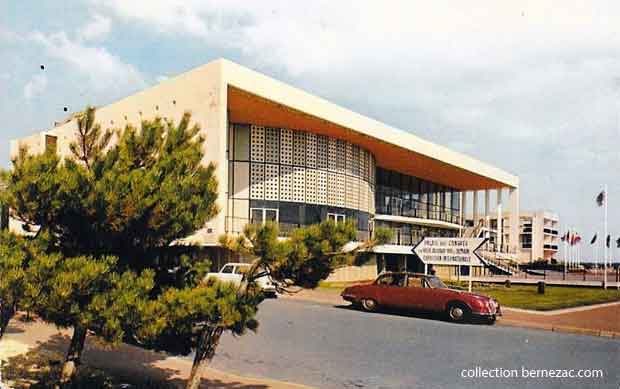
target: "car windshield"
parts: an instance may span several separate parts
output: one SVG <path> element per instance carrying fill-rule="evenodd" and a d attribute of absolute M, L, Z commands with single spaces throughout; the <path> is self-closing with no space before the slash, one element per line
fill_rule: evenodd
<path fill-rule="evenodd" d="M 447 287 L 439 278 L 435 277 L 427 277 L 426 280 L 428 284 L 432 288 L 447 288 Z"/>

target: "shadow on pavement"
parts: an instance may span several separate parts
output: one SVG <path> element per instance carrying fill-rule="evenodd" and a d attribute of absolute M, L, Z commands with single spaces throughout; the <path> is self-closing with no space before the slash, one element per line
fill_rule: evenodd
<path fill-rule="evenodd" d="M 173 363 L 166 363 L 166 366 L 155 366 L 159 362 L 165 362 L 167 354 L 154 352 L 127 345 L 121 345 L 117 347 L 104 346 L 98 342 L 95 337 L 89 336 L 83 355 L 83 363 L 79 370 L 78 376 L 71 388 L 119 388 L 123 384 L 129 384 L 128 388 L 136 389 L 141 388 L 162 389 L 181 388 L 185 386 L 188 372 L 191 365 L 186 361 L 172 359 Z M 64 355 L 70 341 L 69 336 L 57 334 L 52 336 L 46 342 L 41 342 L 27 353 L 9 358 L 2 367 L 2 376 L 13 388 L 52 389 L 58 381 Z M 209 388 L 248 389 L 268 389 L 266 385 L 248 385 L 232 380 L 225 382 L 221 380 L 203 378 L 200 387 Z"/>

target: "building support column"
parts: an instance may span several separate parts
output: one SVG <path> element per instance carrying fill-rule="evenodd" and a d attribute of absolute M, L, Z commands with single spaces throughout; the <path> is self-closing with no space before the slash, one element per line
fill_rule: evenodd
<path fill-rule="evenodd" d="M 496 190 L 497 208 L 496 206 L 497 217 L 497 221 L 496 225 L 497 230 L 496 243 L 498 251 L 502 251 L 502 248 L 505 242 L 503 242 L 503 220 L 502 197 L 502 188 Z"/>
<path fill-rule="evenodd" d="M 484 216 L 486 217 L 490 216 L 490 190 L 486 189 L 484 192 Z"/>
<path fill-rule="evenodd" d="M 460 195 L 460 202 L 461 200 L 460 208 L 461 222 L 461 226 L 465 226 L 466 216 L 467 195 L 467 191 L 462 191 Z M 463 228 L 462 227 L 460 231 L 461 237 L 463 232 Z"/>
<path fill-rule="evenodd" d="M 497 205 L 498 207 L 501 203 L 502 205 L 502 199 L 503 189 L 498 189 L 496 191 Z"/>
<path fill-rule="evenodd" d="M 519 199 L 519 188 L 511 188 L 509 191 L 509 205 L 510 209 L 509 232 L 509 239 L 510 247 L 514 253 L 518 253 L 519 239 L 520 216 Z"/>
<path fill-rule="evenodd" d="M 479 192 L 475 190 L 472 192 L 473 196 L 473 219 L 474 227 L 478 226 L 479 222 L 479 214 L 478 210 L 479 206 L 478 202 Z"/>

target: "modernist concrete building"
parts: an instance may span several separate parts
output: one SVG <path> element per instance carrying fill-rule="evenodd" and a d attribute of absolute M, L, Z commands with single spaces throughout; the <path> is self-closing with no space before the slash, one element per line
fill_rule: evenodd
<path fill-rule="evenodd" d="M 542 211 L 525 211 L 520 213 L 519 218 L 519 227 L 518 244 L 512 244 L 515 236 L 511 236 L 508 226 L 512 217 L 511 212 L 502 212 L 502 221 L 498 226 L 498 216 L 496 213 L 485 219 L 479 219 L 479 223 L 489 228 L 490 234 L 490 241 L 492 245 L 499 245 L 502 247 L 497 247 L 500 251 L 515 250 L 510 253 L 515 254 L 515 259 L 522 263 L 533 261 L 542 260 L 549 261 L 557 255 L 560 243 L 559 230 L 559 216 L 549 211 L 540 210 Z M 498 227 L 502 230 L 502 238 L 497 240 L 497 234 Z"/>
<path fill-rule="evenodd" d="M 190 111 L 206 139 L 204 148 L 205 162 L 216 162 L 220 191 L 218 199 L 221 212 L 187 240 L 203 246 L 216 246 L 221 233 L 239 233 L 245 224 L 274 220 L 279 222 L 284 233 L 292 228 L 329 219 L 337 220 L 356 219 L 360 239 L 366 239 L 377 225 L 386 226 L 395 230 L 394 247 L 388 247 L 380 258 L 388 268 L 407 266 L 420 268 L 410 248 L 424 236 L 458 236 L 463 233 L 463 216 L 468 206 L 478 207 L 478 191 L 485 191 L 498 191 L 497 198 L 502 201 L 502 192 L 506 192 L 506 208 L 519 215 L 519 181 L 517 177 L 491 165 L 379 122 L 226 60 L 216 60 L 97 110 L 96 119 L 104 127 L 119 128 L 158 116 L 179 120 L 184 111 Z M 27 144 L 32 152 L 41 152 L 48 144 L 64 157 L 69 155 L 69 144 L 74 138 L 77 121 L 70 117 L 49 130 L 12 142 L 12 153 Z M 509 226 L 509 233 L 517 243 L 521 231 L 518 217 Z"/>

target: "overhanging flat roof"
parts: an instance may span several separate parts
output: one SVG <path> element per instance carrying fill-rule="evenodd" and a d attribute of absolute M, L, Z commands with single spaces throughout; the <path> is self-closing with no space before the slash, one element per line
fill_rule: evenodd
<path fill-rule="evenodd" d="M 226 60 L 221 59 L 220 63 L 224 84 L 227 88 L 227 98 L 228 118 L 230 122 L 245 123 L 302 130 L 346 140 L 364 147 L 375 155 L 379 167 L 397 171 L 462 190 L 471 190 L 494 189 L 508 187 L 517 188 L 519 184 L 518 177 L 491 165 L 420 138 L 408 132 L 397 129 L 339 106 L 328 101 Z"/>

